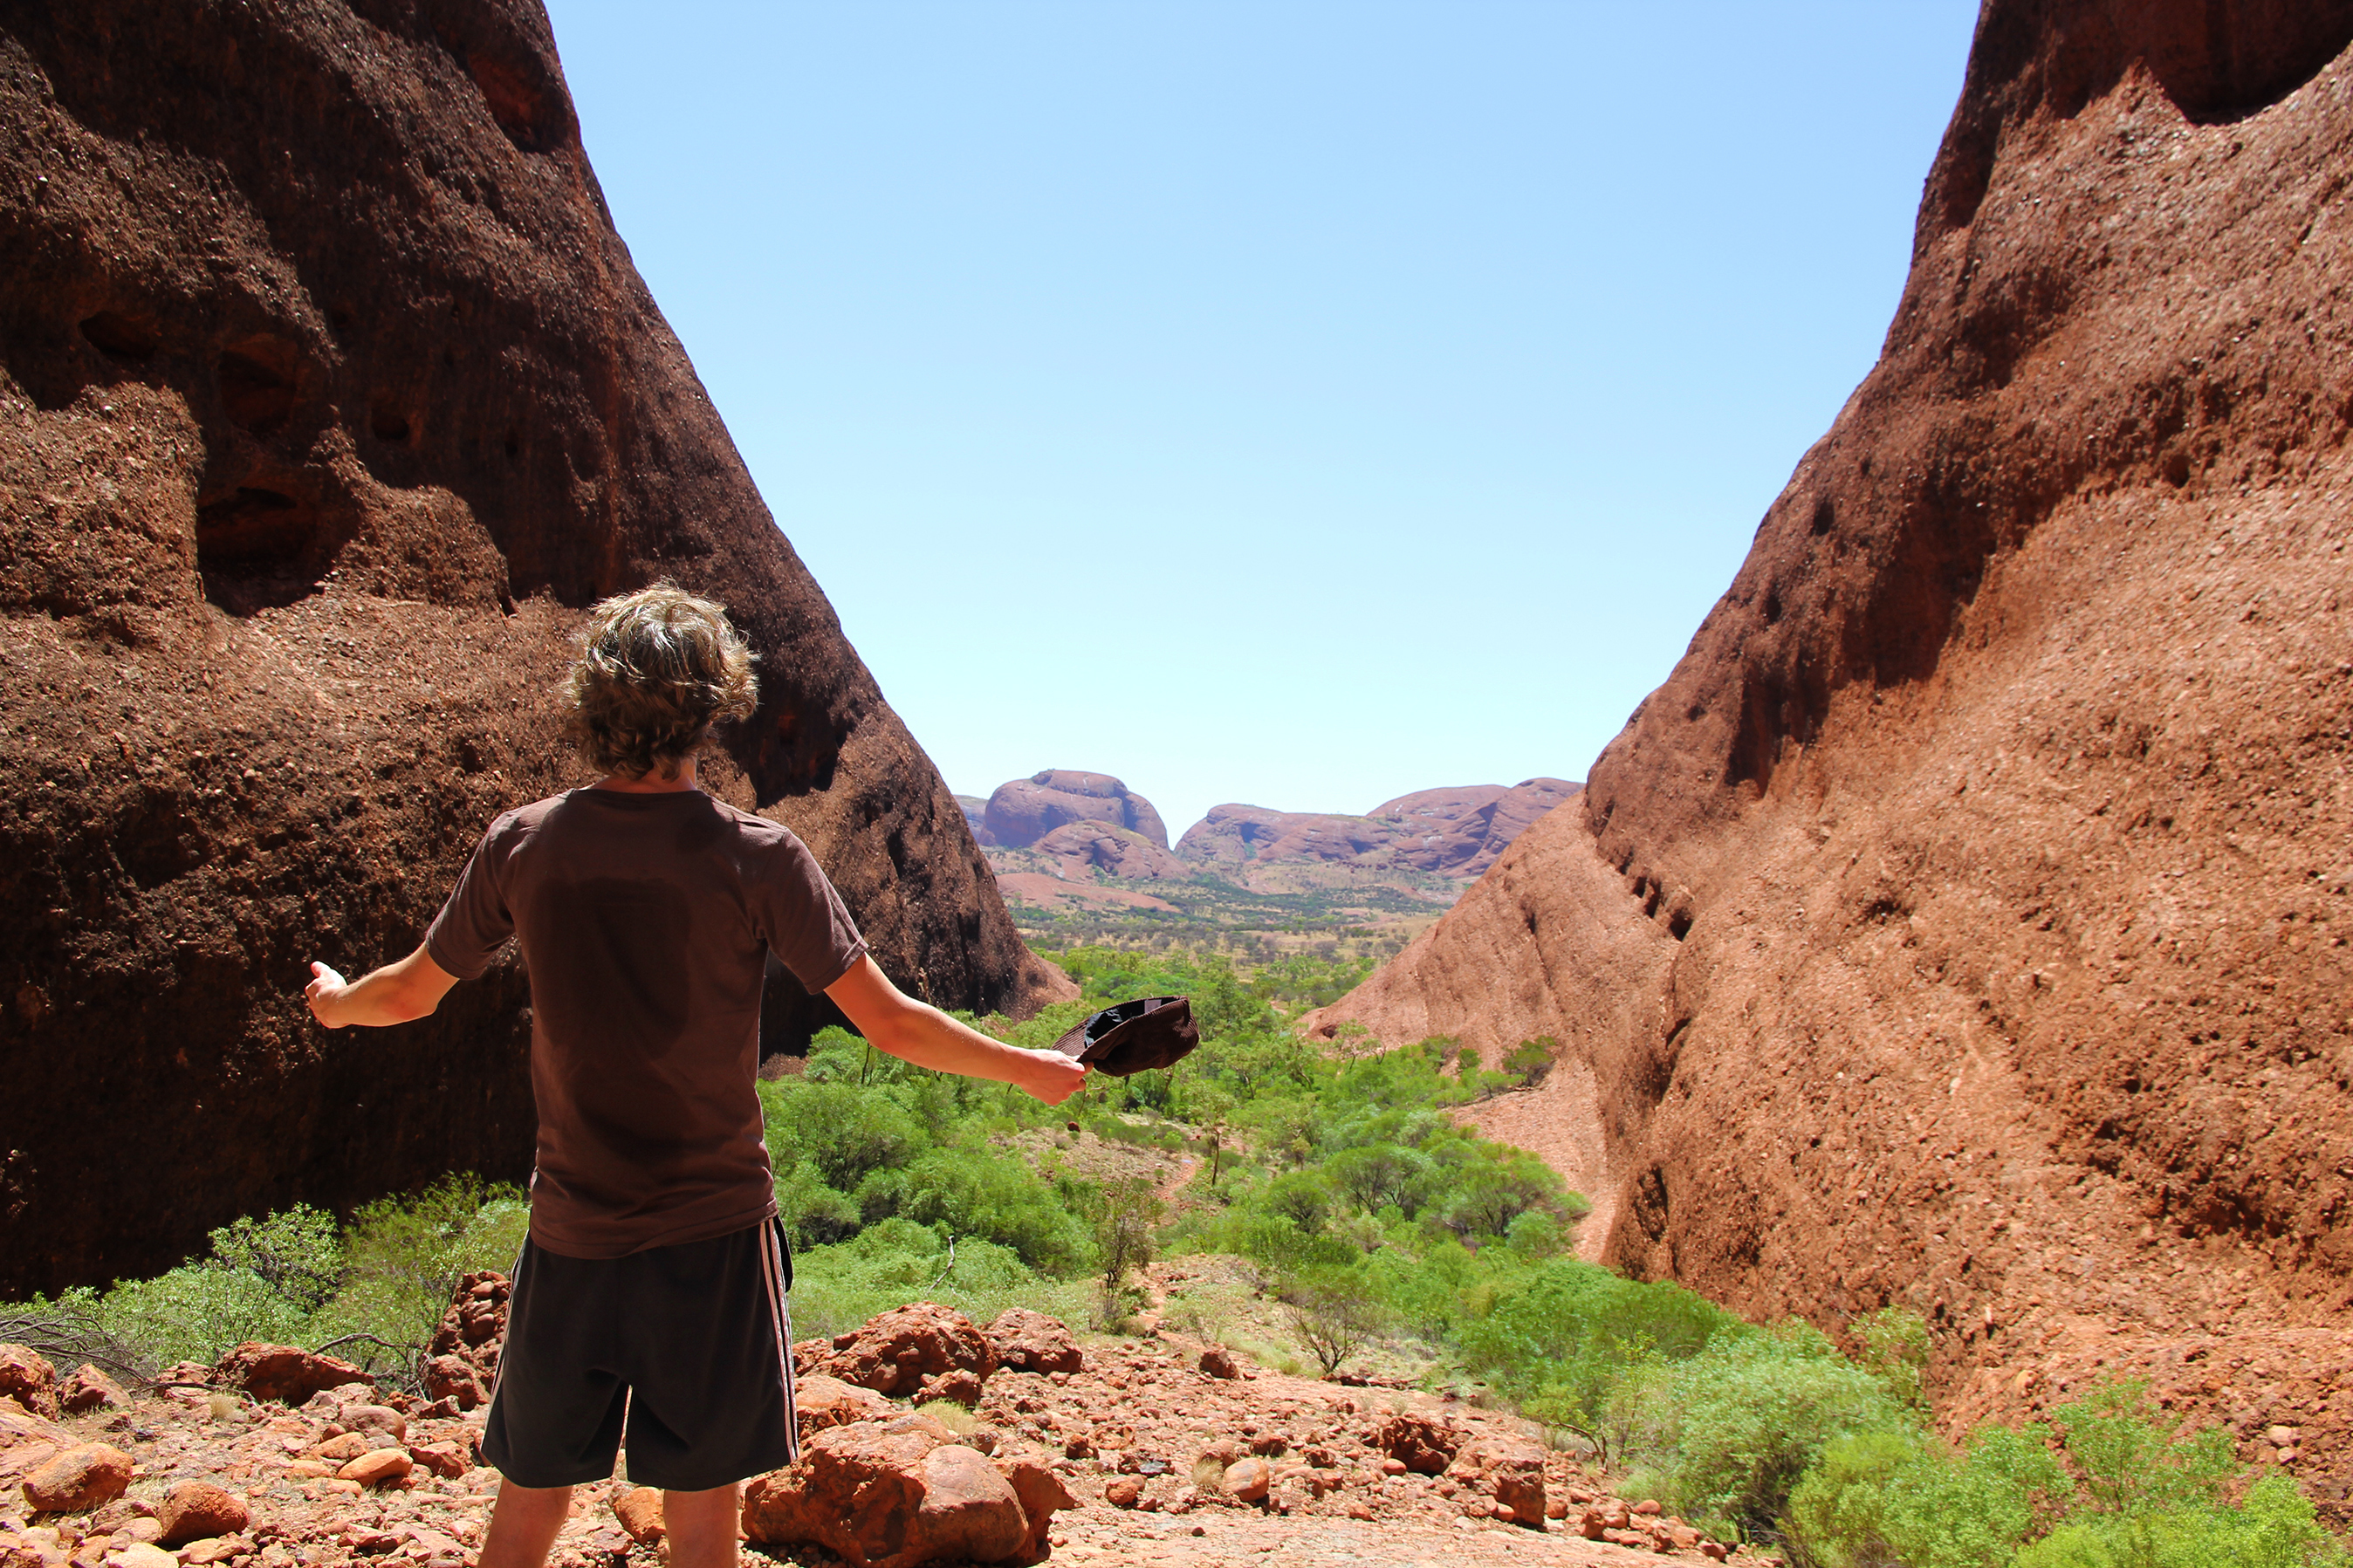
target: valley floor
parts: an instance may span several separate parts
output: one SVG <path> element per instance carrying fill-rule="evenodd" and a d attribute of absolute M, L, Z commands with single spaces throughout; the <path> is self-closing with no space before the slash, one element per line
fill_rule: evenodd
<path fill-rule="evenodd" d="M 1150 1564 L 1301 1564 L 1598 1565 L 1706 1558 L 1665 1539 L 1675 1521 L 1631 1518 L 1635 1538 L 1656 1541 L 1640 1551 L 1577 1533 L 1588 1509 L 1625 1508 L 1566 1455 L 1547 1459 L 1546 1492 L 1567 1514 L 1538 1530 L 1497 1521 L 1476 1491 L 1439 1475 L 1386 1474 L 1368 1431 L 1389 1410 L 1420 1410 L 1464 1434 L 1526 1435 L 1517 1419 L 1427 1394 L 1305 1380 L 1243 1363 L 1240 1378 L 1216 1379 L 1196 1369 L 1202 1345 L 1170 1335 L 1090 1342 L 1085 1369 L 1060 1381 L 1003 1372 L 989 1379 L 978 1415 L 1008 1450 L 1048 1454 L 1079 1505 L 1054 1515 L 1052 1560 L 1100 1568 Z M 411 1421 L 403 1446 L 419 1458 L 414 1468 L 377 1489 L 332 1477 L 333 1464 L 313 1458 L 334 1415 L 332 1393 L 298 1410 L 188 1388 L 53 1425 L 11 1419 L 0 1425 L 0 1481 L 13 1505 L 23 1476 L 65 1442 L 105 1442 L 127 1451 L 137 1465 L 128 1493 L 90 1513 L 28 1516 L 0 1505 L 0 1562 L 11 1568 L 162 1568 L 164 1563 L 269 1568 L 364 1563 L 461 1568 L 472 1563 L 499 1480 L 475 1458 L 480 1415 Z M 553 1561 L 565 1568 L 649 1568 L 659 1556 L 625 1532 L 612 1507 L 623 1481 L 582 1487 Z M 166 1551 L 155 1545 L 156 1514 L 174 1488 L 194 1479 L 224 1488 L 250 1510 L 247 1529 Z M 1264 1503 L 1241 1503 L 1189 1484 L 1194 1458 L 1219 1437 L 1278 1453 L 1273 1492 Z M 838 1561 L 817 1550 L 746 1549 L 747 1568 L 770 1560 L 829 1568 Z M 1105 1499 L 1108 1484 L 1140 1470 L 1140 1496 L 1127 1508 Z M 1735 1552 L 1734 1563 L 1765 1560 Z"/>

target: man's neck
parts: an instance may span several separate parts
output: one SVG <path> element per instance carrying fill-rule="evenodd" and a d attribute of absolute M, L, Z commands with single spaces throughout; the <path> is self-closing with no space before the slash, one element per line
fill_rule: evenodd
<path fill-rule="evenodd" d="M 665 777 L 659 767 L 642 776 L 633 777 L 618 773 L 609 774 L 596 782 L 593 788 L 635 794 L 672 793 L 699 790 L 695 758 L 688 757 L 680 763 L 674 776 Z"/>

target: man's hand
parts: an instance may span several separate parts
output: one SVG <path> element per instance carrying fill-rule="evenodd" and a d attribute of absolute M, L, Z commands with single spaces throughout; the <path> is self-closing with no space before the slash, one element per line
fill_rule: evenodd
<path fill-rule="evenodd" d="M 457 979 L 436 964 L 422 945 L 409 955 L 350 984 L 329 965 L 314 961 L 310 965 L 313 977 L 303 991 L 314 1017 L 325 1027 L 339 1028 L 351 1025 L 382 1026 L 407 1022 L 430 1015 Z"/>
<path fill-rule="evenodd" d="M 1034 1079 L 1029 1081 L 1016 1080 L 1022 1089 L 1048 1105 L 1058 1105 L 1085 1086 L 1091 1068 L 1059 1051 L 1048 1049 L 1019 1052 L 1036 1062 Z"/>
<path fill-rule="evenodd" d="M 314 961 L 309 965 L 313 977 L 305 988 L 304 995 L 315 1018 L 325 1027 L 343 1028 L 348 1021 L 336 1012 L 349 985 L 342 974 L 323 963 Z"/>
<path fill-rule="evenodd" d="M 995 1039 L 950 1018 L 937 1009 L 902 994 L 871 959 L 864 955 L 825 992 L 873 1046 L 890 1054 L 928 1068 L 1014 1084 L 1050 1106 L 1060 1103 L 1084 1086 L 1090 1069 L 1057 1051 L 1023 1049 Z"/>

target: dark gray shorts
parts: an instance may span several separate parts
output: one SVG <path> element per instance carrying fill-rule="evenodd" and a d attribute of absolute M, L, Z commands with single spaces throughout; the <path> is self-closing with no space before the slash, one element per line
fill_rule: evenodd
<path fill-rule="evenodd" d="M 683 1491 L 706 1490 L 780 1468 L 797 1457 L 789 1358 L 788 1257 L 781 1225 L 774 1219 L 728 1236 L 602 1260 L 559 1256 L 527 1243 L 514 1277 L 506 1339 L 481 1446 L 485 1459 L 518 1486 L 549 1488 L 592 1482 L 612 1475 L 617 1452 L 626 1444 L 628 1478 L 636 1485 Z"/>

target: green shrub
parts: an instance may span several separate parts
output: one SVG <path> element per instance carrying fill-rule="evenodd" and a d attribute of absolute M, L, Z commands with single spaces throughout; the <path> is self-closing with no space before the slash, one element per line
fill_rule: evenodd
<path fill-rule="evenodd" d="M 1297 1337 L 1314 1358 L 1324 1377 L 1330 1378 L 1343 1363 L 1377 1337 L 1386 1325 L 1387 1317 L 1359 1268 L 1326 1267 L 1310 1269 L 1286 1284 L 1282 1292 L 1286 1315 Z"/>
<path fill-rule="evenodd" d="M 1023 1305 L 1077 1322 L 1087 1309 L 1087 1286 L 1041 1278 L 1008 1248 L 976 1238 L 946 1238 L 931 1227 L 894 1216 L 870 1226 L 849 1241 L 796 1252 L 790 1306 L 796 1337 L 824 1337 L 850 1330 L 881 1312 L 918 1300 L 933 1300 L 964 1312 L 976 1322 L 986 1322 L 1010 1305 Z"/>
<path fill-rule="evenodd" d="M 2151 1512 L 2101 1513 L 2070 1521 L 2018 1553 L 2014 1568 L 2330 1568 L 2348 1562 L 2347 1551 L 2318 1524 L 2313 1505 L 2286 1476 L 2275 1472 L 2257 1481 L 2238 1506 L 2213 1503 L 2171 1508 Z"/>
<path fill-rule="evenodd" d="M 343 1275 L 343 1257 L 332 1215 L 299 1204 L 261 1220 L 242 1219 L 210 1234 L 211 1254 L 144 1281 L 119 1282 L 100 1298 L 88 1297 L 105 1332 L 130 1346 L 149 1373 L 182 1360 L 212 1363 L 244 1340 L 301 1343 L 310 1321 Z"/>
<path fill-rule="evenodd" d="M 406 1372 L 423 1353 L 462 1275 L 482 1269 L 512 1272 L 528 1228 L 528 1205 L 522 1191 L 510 1185 L 490 1184 L 469 1173 L 449 1176 L 417 1194 L 383 1199 L 359 1208 L 343 1239 L 343 1272 L 336 1294 L 307 1329 L 313 1344 L 346 1341 L 338 1350 L 371 1370 Z"/>
<path fill-rule="evenodd" d="M 784 1080 L 761 1085 L 773 1161 L 807 1161 L 828 1188 L 851 1193 L 871 1172 L 899 1166 L 933 1141 L 905 1106 L 881 1087 L 863 1088 L 847 1079 Z"/>
<path fill-rule="evenodd" d="M 1016 1154 L 982 1142 L 933 1149 L 915 1160 L 898 1183 L 900 1214 L 953 1235 L 980 1237 L 1013 1249 L 1031 1268 L 1060 1277 L 1085 1268 L 1089 1248 L 1084 1226 L 1059 1194 Z"/>
<path fill-rule="evenodd" d="M 1886 1430 L 1846 1436 L 1825 1445 L 1819 1461 L 1791 1495 L 1782 1533 L 1797 1559 L 1816 1568 L 1871 1568 L 1892 1561 L 1914 1568 L 2006 1568 L 2021 1542 L 2049 1525 L 2073 1485 L 2047 1446 L 2050 1428 L 2036 1426 L 2019 1430 L 1989 1426 L 1974 1433 L 1963 1452 L 1952 1453 L 1917 1431 Z"/>
<path fill-rule="evenodd" d="M 1767 1331 L 1716 1334 L 1698 1354 L 1674 1363 L 1665 1375 L 1655 1428 L 1634 1437 L 1632 1457 L 1647 1476 L 1638 1485 L 1686 1516 L 1749 1540 L 1774 1531 L 1797 1485 L 1829 1444 L 1842 1436 L 1909 1428 L 1912 1415 L 1868 1371 L 1843 1358 L 1827 1338 L 1810 1325 L 1796 1320 Z"/>
<path fill-rule="evenodd" d="M 1445 1217 L 1449 1226 L 1464 1236 L 1500 1238 L 1523 1214 L 1541 1210 L 1558 1219 L 1566 1216 L 1567 1188 L 1560 1176 L 1535 1155 L 1494 1144 L 1483 1144 L 1450 1182 Z"/>

